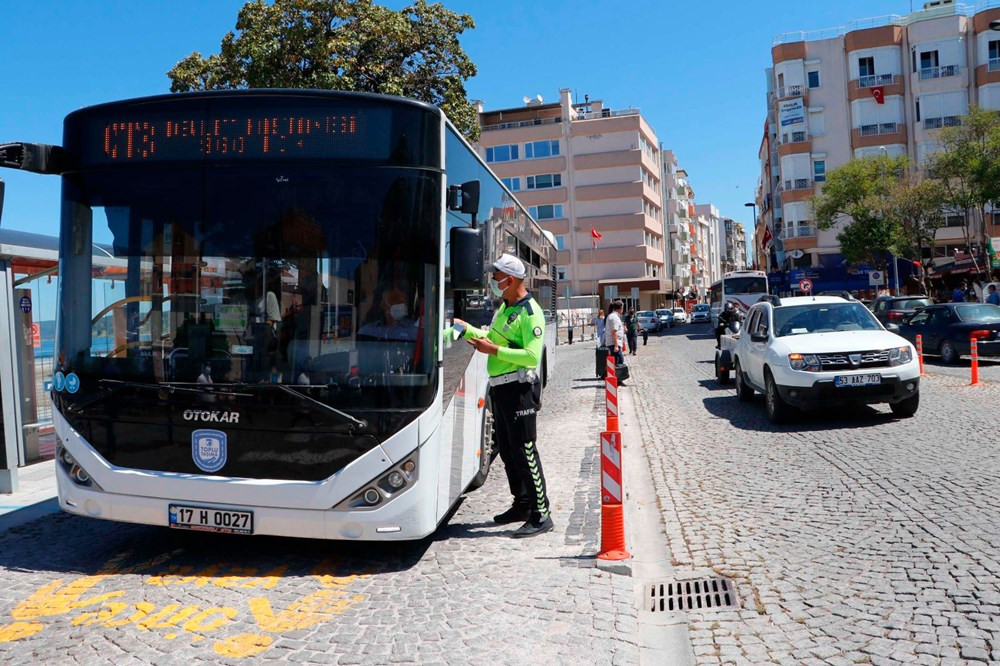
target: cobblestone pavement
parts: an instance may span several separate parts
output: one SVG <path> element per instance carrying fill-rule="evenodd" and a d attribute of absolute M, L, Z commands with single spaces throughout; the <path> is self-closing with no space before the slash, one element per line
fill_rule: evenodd
<path fill-rule="evenodd" d="M 631 579 L 595 569 L 592 556 L 598 551 L 600 507 L 596 437 L 603 415 L 602 386 L 593 380 L 579 381 L 579 366 L 571 352 L 562 362 L 561 372 L 546 391 L 546 403 L 539 419 L 541 455 L 554 508 L 556 531 L 533 539 L 510 540 L 508 527 L 494 527 L 489 518 L 509 505 L 510 498 L 499 458 L 484 489 L 469 494 L 445 528 L 424 542 L 375 545 L 187 533 L 53 514 L 0 536 L 0 664 L 129 664 L 232 663 L 277 660 L 308 663 L 369 664 L 637 664 L 636 613 Z M 582 349 L 574 353 L 592 364 L 593 354 Z"/>
<path fill-rule="evenodd" d="M 760 397 L 749 405 L 738 402 L 731 387 L 721 387 L 712 379 L 714 342 L 708 329 L 686 326 L 651 341 L 630 364 L 647 454 L 663 510 L 677 575 L 715 572 L 735 579 L 742 604 L 741 609 L 690 615 L 692 640 L 699 664 L 956 664 L 1000 661 L 1000 464 L 996 432 L 1000 383 L 968 388 L 968 379 L 934 372 L 923 382 L 920 412 L 912 419 L 894 419 L 887 407 L 847 407 L 806 415 L 788 425 L 772 426 L 766 418 Z"/>

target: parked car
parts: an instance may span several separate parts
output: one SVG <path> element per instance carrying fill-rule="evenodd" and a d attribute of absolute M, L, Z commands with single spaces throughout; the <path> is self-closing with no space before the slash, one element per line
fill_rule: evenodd
<path fill-rule="evenodd" d="M 876 298 L 870 309 L 878 320 L 884 325 L 891 323 L 900 324 L 908 317 L 920 308 L 924 308 L 933 304 L 933 300 L 924 295 L 919 296 L 883 296 Z"/>
<path fill-rule="evenodd" d="M 674 316 L 674 323 L 687 323 L 688 319 L 688 315 L 685 309 L 681 307 L 676 307 L 672 309 Z"/>
<path fill-rule="evenodd" d="M 669 309 L 656 309 L 655 313 L 658 319 L 661 329 L 670 328 L 674 328 L 675 322 L 673 311 Z"/>
<path fill-rule="evenodd" d="M 961 356 L 971 354 L 971 337 L 977 338 L 978 355 L 983 356 L 1000 356 L 1000 306 L 971 303 L 950 303 L 929 306 L 916 313 L 900 326 L 901 335 L 915 344 L 917 334 L 922 335 L 922 346 L 924 353 L 940 355 L 942 361 L 949 364 L 957 362 Z"/>
<path fill-rule="evenodd" d="M 773 297 L 752 307 L 731 352 L 732 358 L 719 357 L 716 366 L 732 367 L 739 401 L 749 401 L 756 391 L 764 393 L 767 413 L 772 422 L 780 422 L 793 413 L 795 408 L 812 409 L 833 403 L 888 403 L 896 416 L 908 417 L 915 414 L 919 405 L 920 369 L 913 346 L 905 339 L 883 327 L 862 304 L 837 297 L 797 297 L 781 299 Z"/>
<path fill-rule="evenodd" d="M 660 320 L 653 311 L 640 311 L 636 313 L 636 320 L 643 329 L 649 332 L 656 332 L 660 330 Z"/>
<path fill-rule="evenodd" d="M 693 323 L 708 323 L 711 321 L 710 304 L 697 304 L 692 307 L 690 322 Z"/>

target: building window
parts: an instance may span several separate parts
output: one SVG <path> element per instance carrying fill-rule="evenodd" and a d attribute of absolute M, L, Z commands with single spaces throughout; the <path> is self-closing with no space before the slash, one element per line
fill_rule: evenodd
<path fill-rule="evenodd" d="M 547 140 L 545 141 L 536 141 L 525 144 L 525 159 L 534 159 L 545 158 L 559 155 L 559 140 Z"/>
<path fill-rule="evenodd" d="M 825 160 L 814 160 L 813 163 L 813 172 L 814 176 L 813 178 L 814 182 L 825 182 Z"/>
<path fill-rule="evenodd" d="M 820 87 L 820 75 L 819 71 L 810 71 L 807 73 L 808 81 L 808 87 L 811 89 Z"/>
<path fill-rule="evenodd" d="M 915 102 L 915 113 L 916 121 L 919 122 L 921 121 L 921 113 L 920 100 L 918 97 Z"/>
<path fill-rule="evenodd" d="M 566 266 L 557 266 L 556 271 L 557 281 L 563 281 L 567 280 L 567 271 Z"/>
<path fill-rule="evenodd" d="M 964 227 L 965 219 L 963 215 L 947 215 L 945 218 L 945 227 Z"/>
<path fill-rule="evenodd" d="M 875 72 L 874 57 L 862 57 L 858 59 L 859 67 L 859 77 L 874 76 Z"/>
<path fill-rule="evenodd" d="M 560 203 L 553 205 L 542 205 L 529 207 L 529 213 L 534 219 L 539 220 L 562 218 L 563 216 L 563 207 Z"/>
<path fill-rule="evenodd" d="M 561 174 L 539 174 L 541 175 L 527 176 L 526 179 L 527 189 L 543 189 L 561 186 Z"/>
<path fill-rule="evenodd" d="M 939 66 L 938 50 L 920 52 L 920 69 L 925 70 L 937 67 Z"/>
<path fill-rule="evenodd" d="M 500 145 L 486 148 L 486 159 L 487 163 L 514 161 L 519 159 L 519 144 L 512 144 L 508 145 Z"/>
<path fill-rule="evenodd" d="M 557 235 L 555 238 L 557 250 L 561 251 L 565 249 L 565 237 L 561 235 Z"/>
<path fill-rule="evenodd" d="M 501 179 L 503 183 L 509 190 L 514 191 L 520 191 L 521 187 L 521 182 L 519 177 L 514 177 L 510 178 L 505 178 Z"/>
<path fill-rule="evenodd" d="M 991 61 L 995 60 L 1000 59 L 1000 40 L 992 40 L 988 42 L 988 56 Z"/>

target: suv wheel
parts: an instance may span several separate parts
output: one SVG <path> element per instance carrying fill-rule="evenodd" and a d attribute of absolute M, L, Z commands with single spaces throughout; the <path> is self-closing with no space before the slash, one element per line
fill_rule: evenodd
<path fill-rule="evenodd" d="M 739 360 L 737 360 L 735 364 L 734 371 L 736 386 L 736 393 L 737 397 L 740 402 L 748 402 L 752 400 L 754 395 L 754 391 L 745 381 L 741 368 Z"/>
<path fill-rule="evenodd" d="M 791 408 L 781 397 L 776 384 L 770 372 L 766 372 L 765 377 L 765 404 L 768 417 L 772 423 L 781 423 L 788 419 Z"/>
<path fill-rule="evenodd" d="M 891 411 L 896 416 L 903 418 L 908 418 L 914 416 L 919 406 L 919 393 L 917 393 L 912 396 L 899 402 L 890 404 Z"/>

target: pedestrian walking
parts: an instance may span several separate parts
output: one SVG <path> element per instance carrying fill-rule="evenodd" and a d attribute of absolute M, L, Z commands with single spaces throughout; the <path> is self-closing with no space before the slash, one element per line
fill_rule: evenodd
<path fill-rule="evenodd" d="M 504 253 L 492 266 L 493 274 L 489 286 L 496 297 L 503 297 L 489 330 L 474 328 L 455 318 L 455 323 L 465 327 L 461 333 L 476 350 L 489 356 L 487 364 L 495 432 L 500 456 L 504 463 L 513 503 L 509 509 L 493 517 L 495 523 L 504 524 L 524 521 L 523 525 L 513 532 L 513 538 L 531 537 L 552 530 L 554 526 L 550 513 L 550 505 L 536 439 L 536 415 L 538 407 L 535 386 L 539 380 L 537 369 L 541 358 L 545 324 L 544 311 L 524 286 L 525 267 L 520 259 Z"/>
<path fill-rule="evenodd" d="M 624 320 L 627 341 L 630 355 L 637 355 L 637 320 L 635 308 L 630 308 L 630 309 Z"/>
<path fill-rule="evenodd" d="M 608 348 L 609 352 L 614 355 L 617 364 L 624 364 L 624 359 L 623 350 L 625 334 L 624 327 L 619 312 L 621 308 L 621 304 L 616 301 L 609 304 L 609 313 L 605 321 L 605 327 L 603 339 L 604 346 Z"/>
<path fill-rule="evenodd" d="M 573 343 L 574 332 L 573 317 L 571 314 L 568 321 L 568 342 L 571 346 Z"/>
<path fill-rule="evenodd" d="M 952 302 L 959 303 L 965 301 L 965 295 L 968 288 L 968 283 L 964 279 L 961 284 L 954 289 L 952 296 Z"/>
<path fill-rule="evenodd" d="M 599 309 L 598 315 L 595 318 L 594 325 L 596 332 L 596 336 L 597 346 L 600 347 L 604 345 L 603 341 L 605 330 L 605 321 L 606 317 L 604 309 Z"/>

